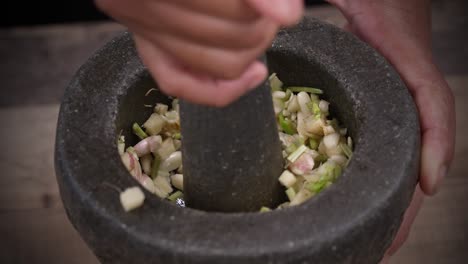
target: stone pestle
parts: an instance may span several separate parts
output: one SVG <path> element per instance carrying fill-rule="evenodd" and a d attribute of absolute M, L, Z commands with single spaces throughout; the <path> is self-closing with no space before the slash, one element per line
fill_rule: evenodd
<path fill-rule="evenodd" d="M 267 80 L 260 85 L 231 104 L 223 108 L 195 104 L 185 101 L 181 101 L 180 106 L 184 179 L 184 197 L 188 206 L 194 208 L 209 211 L 229 212 L 252 211 L 257 211 L 263 206 L 274 207 L 284 200 L 284 194 L 278 180 L 283 168 L 283 162 L 270 89 Z"/>

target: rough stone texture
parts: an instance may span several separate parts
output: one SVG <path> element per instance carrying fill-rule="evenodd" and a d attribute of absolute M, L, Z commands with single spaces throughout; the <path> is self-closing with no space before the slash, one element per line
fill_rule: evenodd
<path fill-rule="evenodd" d="M 197 105 L 182 100 L 180 106 L 184 179 L 184 198 L 188 206 L 207 211 L 230 212 L 237 212 L 258 211 L 263 205 L 273 208 L 285 201 L 284 189 L 277 180 L 283 169 L 283 161 L 281 146 L 278 135 L 270 88 L 266 80 L 258 87 L 224 108 Z"/>
<path fill-rule="evenodd" d="M 209 213 L 188 208 L 181 209 L 146 192 L 147 198 L 143 207 L 131 213 L 125 213 L 120 206 L 117 192 L 103 183 L 112 183 L 122 189 L 137 184 L 126 172 L 116 151 L 116 137 L 122 129 L 128 136 L 131 122 L 143 120 L 150 110 L 141 105 L 148 100 L 167 100 L 162 94 L 154 94 L 152 98 L 145 98 L 143 93 L 154 84 L 137 57 L 129 35 L 125 35 L 112 41 L 82 67 L 67 89 L 61 109 L 57 131 L 56 152 L 56 169 L 61 195 L 70 220 L 94 252 L 103 263 L 356 263 L 377 263 L 390 243 L 401 221 L 404 210 L 408 205 L 417 180 L 420 141 L 418 121 L 414 104 L 409 93 L 396 73 L 382 57 L 354 37 L 330 25 L 313 20 L 306 20 L 294 28 L 280 33 L 268 54 L 269 66 L 289 85 L 311 85 L 323 88 L 327 97 L 331 100 L 335 115 L 348 127 L 356 145 L 353 159 L 336 184 L 302 205 L 268 213 Z"/>

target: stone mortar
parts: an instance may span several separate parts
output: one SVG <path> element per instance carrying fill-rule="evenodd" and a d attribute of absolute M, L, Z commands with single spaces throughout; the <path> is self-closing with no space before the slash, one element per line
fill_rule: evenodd
<path fill-rule="evenodd" d="M 69 219 L 102 263 L 294 263 L 378 263 L 393 239 L 412 196 L 417 181 L 420 150 L 420 134 L 416 108 L 408 91 L 396 72 L 379 54 L 353 36 L 331 25 L 312 19 L 305 19 L 297 26 L 280 32 L 267 54 L 270 68 L 288 85 L 308 85 L 325 89 L 325 99 L 330 100 L 332 112 L 348 129 L 355 143 L 354 155 L 347 169 L 334 185 L 300 206 L 264 213 L 211 213 L 188 208 L 182 209 L 145 191 L 146 199 L 143 207 L 126 214 L 119 203 L 119 193 L 105 183 L 110 183 L 122 189 L 138 184 L 125 169 L 117 152 L 116 140 L 121 131 L 131 144 L 137 141 L 131 134 L 131 125 L 134 121 L 142 123 L 152 111 L 142 105 L 157 102 L 168 102 L 169 98 L 158 92 L 145 97 L 145 92 L 156 85 L 137 56 L 130 34 L 125 34 L 108 43 L 82 66 L 67 89 L 61 107 L 57 130 L 55 162 L 60 191 Z"/>

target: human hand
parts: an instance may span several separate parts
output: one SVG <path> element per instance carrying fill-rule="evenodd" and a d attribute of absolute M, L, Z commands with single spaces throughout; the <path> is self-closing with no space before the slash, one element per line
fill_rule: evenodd
<path fill-rule="evenodd" d="M 431 42 L 431 17 L 430 0 L 389 0 L 385 1 L 365 0 L 328 0 L 339 8 L 349 22 L 346 28 L 378 50 L 396 69 L 406 84 L 412 95 L 418 108 L 422 135 L 422 145 L 419 183 L 415 191 L 412 202 L 407 210 L 402 224 L 393 243 L 388 250 L 384 262 L 399 249 L 408 236 L 411 225 L 421 205 L 424 195 L 431 195 L 435 194 L 447 172 L 453 158 L 455 139 L 455 112 L 453 95 L 441 72 L 437 68 L 433 60 Z"/>
<path fill-rule="evenodd" d="M 303 10 L 302 0 L 152 0 L 95 0 L 98 7 L 128 27 L 134 35 L 137 49 L 142 60 L 158 83 L 160 89 L 169 95 L 176 96 L 197 103 L 220 106 L 226 105 L 258 85 L 266 78 L 267 68 L 256 60 L 270 45 L 280 26 L 287 26 L 296 23 L 301 17 Z"/>

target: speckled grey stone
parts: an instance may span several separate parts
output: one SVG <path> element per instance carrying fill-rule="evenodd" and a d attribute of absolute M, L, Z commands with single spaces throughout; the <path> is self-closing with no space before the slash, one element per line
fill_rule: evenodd
<path fill-rule="evenodd" d="M 70 220 L 89 246 L 103 263 L 343 263 L 378 263 L 395 234 L 410 200 L 417 180 L 420 142 L 419 125 L 415 106 L 407 90 L 395 71 L 381 56 L 353 36 L 327 24 L 310 19 L 293 28 L 280 33 L 267 54 L 270 68 L 288 85 L 308 85 L 323 88 L 335 116 L 348 128 L 356 144 L 354 155 L 347 169 L 334 185 L 302 205 L 268 213 L 210 213 L 188 208 L 179 208 L 145 191 L 147 197 L 142 207 L 130 213 L 125 213 L 119 202 L 119 193 L 104 183 L 110 183 L 121 189 L 138 184 L 126 171 L 116 151 L 116 139 L 121 130 L 131 143 L 137 140 L 130 135 L 130 126 L 133 121 L 142 122 L 152 109 L 143 108 L 143 103 L 152 103 L 156 100 L 169 101 L 161 94 L 144 95 L 148 88 L 154 87 L 154 83 L 137 57 L 130 36 L 125 35 L 110 42 L 82 67 L 67 89 L 61 108 L 57 131 L 56 152 L 56 170 L 61 195 Z"/>
<path fill-rule="evenodd" d="M 271 91 L 268 81 L 266 80 L 257 87 L 244 95 L 234 102 L 222 108 L 195 104 L 182 100 L 180 106 L 184 183 L 184 197 L 189 207 L 207 211 L 228 212 L 242 212 L 257 211 L 263 206 L 274 208 L 286 200 L 284 189 L 279 183 L 278 178 L 284 169 L 281 145 L 277 130 L 277 124 L 273 107 Z"/>

